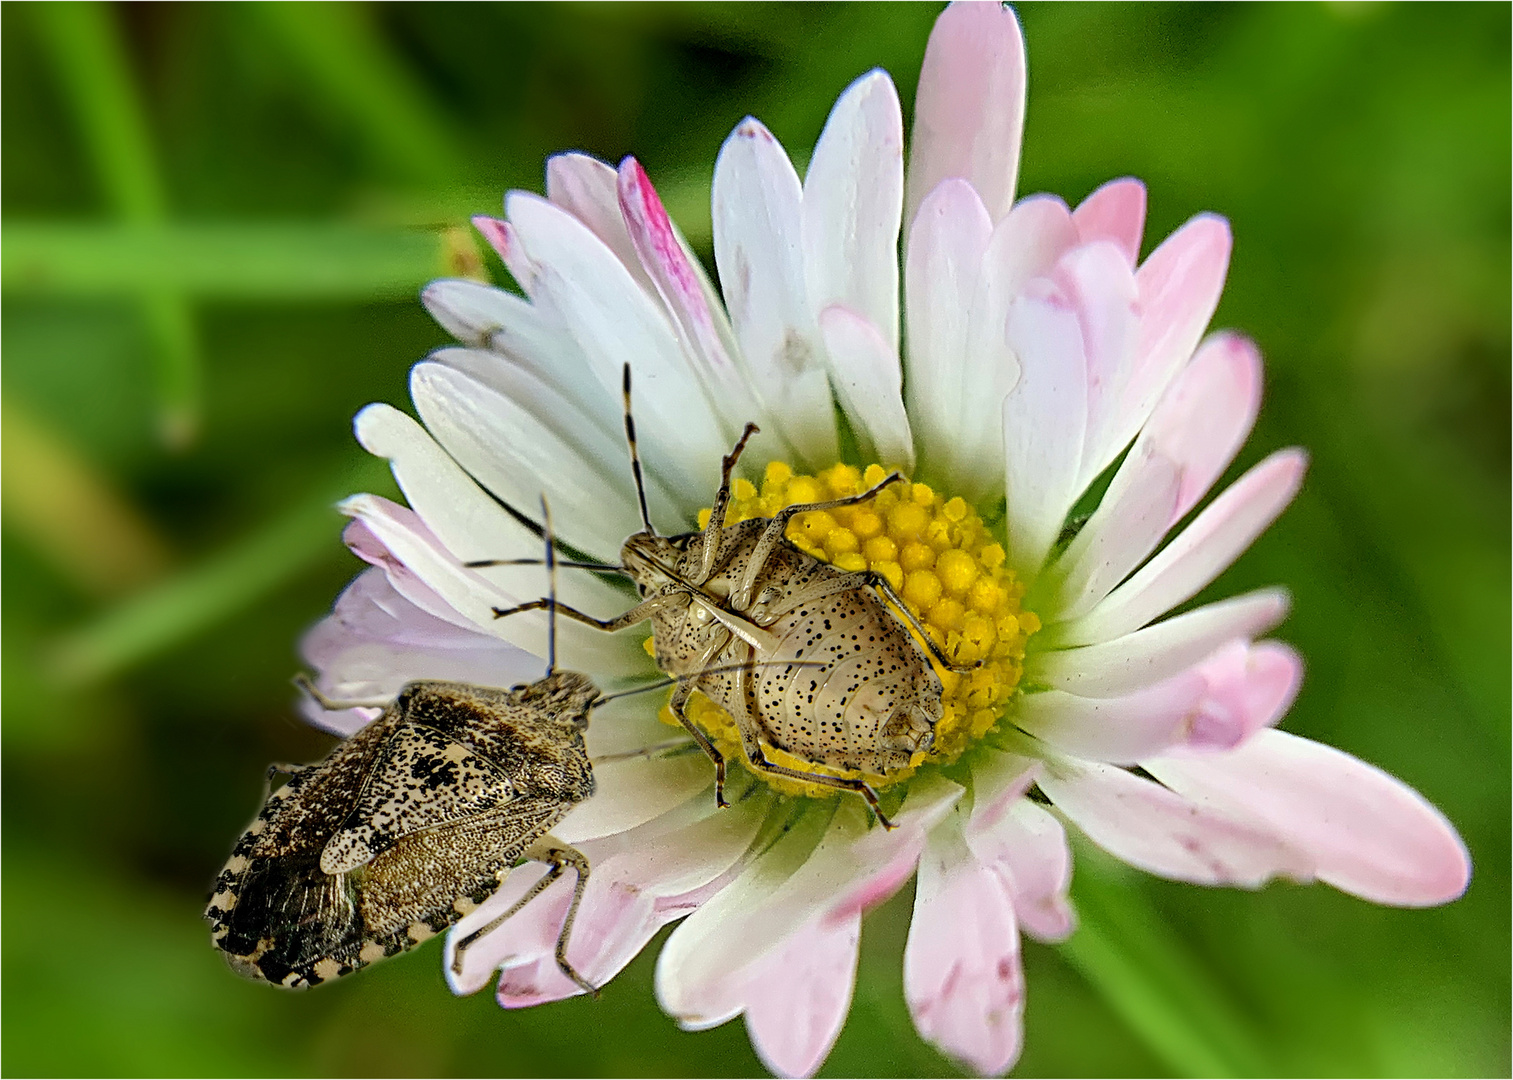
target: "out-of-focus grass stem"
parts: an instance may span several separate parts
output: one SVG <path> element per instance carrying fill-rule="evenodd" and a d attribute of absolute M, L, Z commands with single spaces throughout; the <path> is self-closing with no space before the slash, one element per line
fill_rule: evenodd
<path fill-rule="evenodd" d="M 117 22 L 107 6 L 92 0 L 80 3 L 40 4 L 30 9 L 108 203 L 117 217 L 134 224 L 162 224 L 167 218 L 167 202 L 142 102 Z M 200 419 L 202 371 L 193 313 L 187 300 L 177 291 L 149 288 L 140 292 L 144 323 L 153 351 L 158 398 L 158 428 L 166 445 L 182 448 L 194 439 Z"/>
<path fill-rule="evenodd" d="M 1164 921 L 1143 892 L 1128 880 L 1129 872 L 1084 846 L 1079 847 L 1073 894 L 1081 925 L 1059 950 L 1140 1039 L 1180 1077 L 1276 1076 L 1257 1034 L 1228 995 Z"/>

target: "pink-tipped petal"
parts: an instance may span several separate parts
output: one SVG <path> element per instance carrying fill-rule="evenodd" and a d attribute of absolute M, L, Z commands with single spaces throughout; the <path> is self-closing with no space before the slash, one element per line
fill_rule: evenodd
<path fill-rule="evenodd" d="M 712 187 L 713 235 L 716 264 L 736 338 L 756 388 L 788 440 L 816 468 L 833 461 L 837 455 L 836 428 L 822 344 L 805 282 L 802 185 L 783 147 L 760 122 L 747 117 L 725 141 L 717 158 Z"/>
<path fill-rule="evenodd" d="M 729 331 L 710 301 L 701 269 L 684 245 L 643 167 L 631 156 L 621 163 L 618 178 L 619 203 L 635 250 L 673 322 L 687 354 L 694 359 L 693 372 L 728 423 L 735 426 L 752 418 L 758 409 L 745 380 L 736 367 L 724 340 Z"/>
<path fill-rule="evenodd" d="M 337 599 L 332 613 L 310 630 L 301 642 L 301 654 L 317 673 L 316 686 L 335 700 L 376 700 L 395 696 L 406 683 L 418 679 L 442 679 L 505 687 L 542 676 L 541 659 L 491 636 L 447 622 L 412 603 L 391 584 L 383 570 L 375 567 L 358 574 Z M 302 701 L 305 711 L 319 726 L 349 735 L 377 715 L 371 709 L 327 711 L 306 697 Z"/>
<path fill-rule="evenodd" d="M 1106 183 L 1089 195 L 1074 211 L 1072 217 L 1082 243 L 1106 240 L 1117 245 L 1130 267 L 1134 268 L 1137 262 L 1143 234 L 1147 202 L 1145 186 L 1138 179 L 1120 178 Z"/>
<path fill-rule="evenodd" d="M 1272 729 L 1262 729 L 1228 753 L 1163 758 L 1145 763 L 1151 773 L 1185 798 L 1245 813 L 1314 858 L 1319 879 L 1375 903 L 1414 907 L 1438 905 L 1459 897 L 1468 885 L 1471 869 L 1469 854 L 1455 829 L 1437 809 L 1414 790 L 1388 774 L 1335 748 Z"/>
<path fill-rule="evenodd" d="M 1127 863 L 1160 876 L 1200 884 L 1257 887 L 1278 875 L 1305 883 L 1315 876 L 1315 859 L 1267 825 L 1246 814 L 1233 813 L 1207 799 L 1191 799 L 1112 765 L 1067 761 L 1049 770 L 1039 785 L 1052 802 L 1095 843 Z"/>
<path fill-rule="evenodd" d="M 1194 669 L 1208 684 L 1187 738 L 1186 747 L 1201 752 L 1230 749 L 1260 729 L 1274 725 L 1288 711 L 1300 687 L 1303 670 L 1302 658 L 1291 648 L 1279 642 L 1248 643 L 1240 641 L 1230 643 Z"/>
<path fill-rule="evenodd" d="M 1077 485 L 1086 423 L 1087 373 L 1076 315 L 1065 296 L 1048 288 L 1030 291 L 1012 304 L 1008 314 L 1008 342 L 1020 360 L 1020 376 L 1002 403 L 1003 445 L 1005 460 L 1009 557 L 1024 581 L 1033 582 L 1079 493 Z"/>
<path fill-rule="evenodd" d="M 983 744 L 972 756 L 973 803 L 972 828 L 979 830 L 992 828 L 1022 797 L 1042 771 L 1044 765 L 1036 759 L 998 750 Z"/>
<path fill-rule="evenodd" d="M 952 814 L 933 831 L 920 860 L 914 910 L 904 957 L 905 998 L 919 1033 L 951 1056 L 965 1062 L 981 1075 L 990 1076 L 1004 1073 L 1018 1057 L 1022 1042 L 1022 1017 L 1025 992 L 1014 903 L 1007 880 L 975 857 L 963 838 L 960 815 Z"/>
<path fill-rule="evenodd" d="M 1208 682 L 1195 671 L 1188 671 L 1131 694 L 1117 697 L 1085 698 L 1053 689 L 1022 696 L 1013 720 L 1016 726 L 1062 751 L 1084 759 L 1129 765 L 1147 756 L 1160 753 L 1186 739 L 1198 717 Z"/>
<path fill-rule="evenodd" d="M 1075 930 L 1076 918 L 1068 898 L 1072 867 L 1071 854 L 1062 823 L 1042 807 L 1022 797 L 1011 804 L 1006 812 L 993 822 L 980 822 L 976 815 L 966 829 L 966 841 L 977 858 L 1003 876 L 1009 885 L 1019 923 L 1025 932 L 1042 941 L 1062 941 Z"/>
<path fill-rule="evenodd" d="M 1088 697 L 1112 697 L 1138 690 L 1170 677 L 1214 653 L 1222 645 L 1236 638 L 1250 639 L 1278 624 L 1285 616 L 1290 602 L 1285 590 L 1261 590 L 1207 605 L 1100 644 L 1040 653 L 1027 664 L 1027 674 L 1058 689 Z"/>
<path fill-rule="evenodd" d="M 937 20 L 926 49 L 917 92 L 910 151 L 908 219 L 913 220 L 916 207 L 940 181 L 955 176 L 966 180 L 978 191 L 994 221 L 1006 216 L 1014 202 L 1026 97 L 1026 68 L 1023 38 L 1014 10 L 998 3 L 952 3 Z"/>
<path fill-rule="evenodd" d="M 1064 640 L 1075 642 L 1102 642 L 1130 632 L 1195 595 L 1233 562 L 1281 513 L 1300 489 L 1307 462 L 1304 452 L 1292 448 L 1274 453 L 1246 473 L 1205 508 L 1176 538 L 1087 615 L 1067 623 Z"/>
<path fill-rule="evenodd" d="M 1138 441 L 1148 441 L 1182 465 L 1182 484 L 1170 523 L 1174 525 L 1196 505 L 1230 463 L 1249 434 L 1258 413 L 1261 394 L 1261 358 L 1253 342 L 1233 333 L 1219 333 L 1210 337 L 1164 395 Z"/>
<path fill-rule="evenodd" d="M 871 452 L 863 457 L 912 475 L 915 462 L 913 440 L 902 398 L 902 370 L 896 351 L 890 348 L 879 330 L 857 312 L 838 304 L 821 311 L 819 323 L 835 377 L 835 387 L 854 429 Z"/>
<path fill-rule="evenodd" d="M 860 914 L 854 914 L 834 922 L 815 920 L 788 938 L 784 945 L 757 962 L 747 975 L 744 993 L 746 1024 L 754 1049 L 772 1072 L 780 1076 L 811 1077 L 827 1057 L 844 1024 L 851 1003 L 859 952 Z"/>
<path fill-rule="evenodd" d="M 1186 223 L 1153 252 L 1135 274 L 1142 317 L 1134 364 L 1117 408 L 1111 414 L 1115 421 L 1108 442 L 1114 455 L 1134 437 L 1177 372 L 1189 361 L 1218 303 L 1227 270 L 1232 241 L 1228 222 L 1214 214 L 1200 214 Z"/>
<path fill-rule="evenodd" d="M 960 408 L 969 369 L 968 317 L 981 266 L 992 232 L 992 222 L 975 191 L 964 179 L 945 179 L 926 197 L 912 221 L 905 268 L 908 374 L 906 382 L 910 416 L 922 447 L 935 469 L 945 475 L 954 475 L 955 443 L 960 436 Z M 988 433 L 996 439 L 998 435 L 989 414 Z"/>
<path fill-rule="evenodd" d="M 509 222 L 486 215 L 476 215 L 470 220 L 498 255 L 519 287 L 529 296 L 532 291 L 534 283 L 535 265 L 524 250 L 513 227 Z"/>
<path fill-rule="evenodd" d="M 902 208 L 903 168 L 902 118 L 896 91 L 886 72 L 874 71 L 856 80 L 838 99 L 815 148 L 803 189 L 803 231 L 807 278 L 812 311 L 817 313 L 834 304 L 844 304 L 877 326 L 890 348 L 896 352 L 899 340 L 899 281 L 897 249 Z"/>
<path fill-rule="evenodd" d="M 569 152 L 555 155 L 548 159 L 546 167 L 546 198 L 570 213 L 590 229 L 614 254 L 649 295 L 656 295 L 656 287 L 643 267 L 621 211 L 616 170 L 606 163 L 583 153 Z"/>

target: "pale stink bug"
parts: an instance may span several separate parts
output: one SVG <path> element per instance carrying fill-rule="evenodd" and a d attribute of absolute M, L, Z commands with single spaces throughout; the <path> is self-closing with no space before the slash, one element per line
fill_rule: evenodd
<path fill-rule="evenodd" d="M 594 794 L 595 782 L 584 739 L 590 710 L 607 699 L 582 673 L 555 670 L 555 618 L 549 613 L 547 674 L 536 683 L 503 689 L 432 680 L 409 682 L 391 702 L 331 701 L 304 678 L 302 687 L 326 709 L 382 707 L 384 713 L 315 765 L 273 765 L 268 774 L 288 773 L 288 782 L 271 793 L 217 879 L 206 912 L 214 942 L 238 973 L 284 987 L 304 988 L 338 977 L 427 940 L 481 904 L 521 859 L 544 862 L 550 870 L 510 909 L 457 944 L 453 964 L 459 967 L 466 948 L 519 910 L 569 868 L 576 872 L 576 889 L 558 939 L 555 957 L 563 973 L 590 993 L 594 990 L 568 963 L 565 950 L 590 869 L 585 856 L 547 833 L 574 805 Z M 555 565 L 545 502 L 548 576 Z"/>
<path fill-rule="evenodd" d="M 865 502 L 903 477 L 896 472 L 866 491 L 839 500 L 791 505 L 773 516 L 724 525 L 734 467 L 756 426 L 749 423 L 732 452 L 723 459 L 721 481 L 704 530 L 671 537 L 659 536 L 650 522 L 631 408 L 631 372 L 626 365 L 623 386 L 626 434 L 644 529 L 623 542 L 619 567 L 604 567 L 630 576 L 643 601 L 614 619 L 602 620 L 547 599 L 495 611 L 496 618 L 549 606 L 574 619 L 610 632 L 650 619 L 657 665 L 679 681 L 671 699 L 671 710 L 717 767 L 716 796 L 724 806 L 725 757 L 688 717 L 684 706 L 697 689 L 727 711 L 739 731 L 744 755 L 755 771 L 861 793 L 886 827 L 874 790 L 864 779 L 796 768 L 769 761 L 764 744 L 808 763 L 882 777 L 909 765 L 915 752 L 930 749 L 942 710 L 942 684 L 930 660 L 949 670 L 969 670 L 977 665 L 956 666 L 935 644 L 886 579 L 871 571 L 845 572 L 798 549 L 784 537 L 788 523 L 795 515 Z"/>

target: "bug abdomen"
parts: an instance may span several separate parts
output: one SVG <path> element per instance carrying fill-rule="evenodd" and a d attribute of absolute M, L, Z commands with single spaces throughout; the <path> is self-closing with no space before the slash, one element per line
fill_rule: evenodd
<path fill-rule="evenodd" d="M 780 637 L 780 645 L 771 659 L 823 663 L 823 667 L 768 667 L 753 673 L 752 709 L 771 744 L 805 760 L 880 775 L 908 765 L 913 751 L 928 748 L 941 713 L 942 686 L 925 655 L 872 590 L 859 588 L 836 593 L 792 610 L 766 628 Z"/>

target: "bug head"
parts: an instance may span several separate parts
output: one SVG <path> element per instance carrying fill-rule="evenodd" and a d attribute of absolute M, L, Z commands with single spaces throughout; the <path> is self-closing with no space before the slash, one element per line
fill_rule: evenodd
<path fill-rule="evenodd" d="M 532 684 L 517 689 L 521 696 L 521 702 L 538 711 L 543 718 L 580 732 L 587 728 L 590 710 L 600 697 L 600 693 L 588 676 L 574 671 L 559 670 Z"/>
<path fill-rule="evenodd" d="M 643 532 L 630 535 L 621 547 L 620 557 L 622 568 L 635 582 L 643 597 L 659 586 L 679 580 L 676 568 L 688 537 L 664 537 Z"/>

